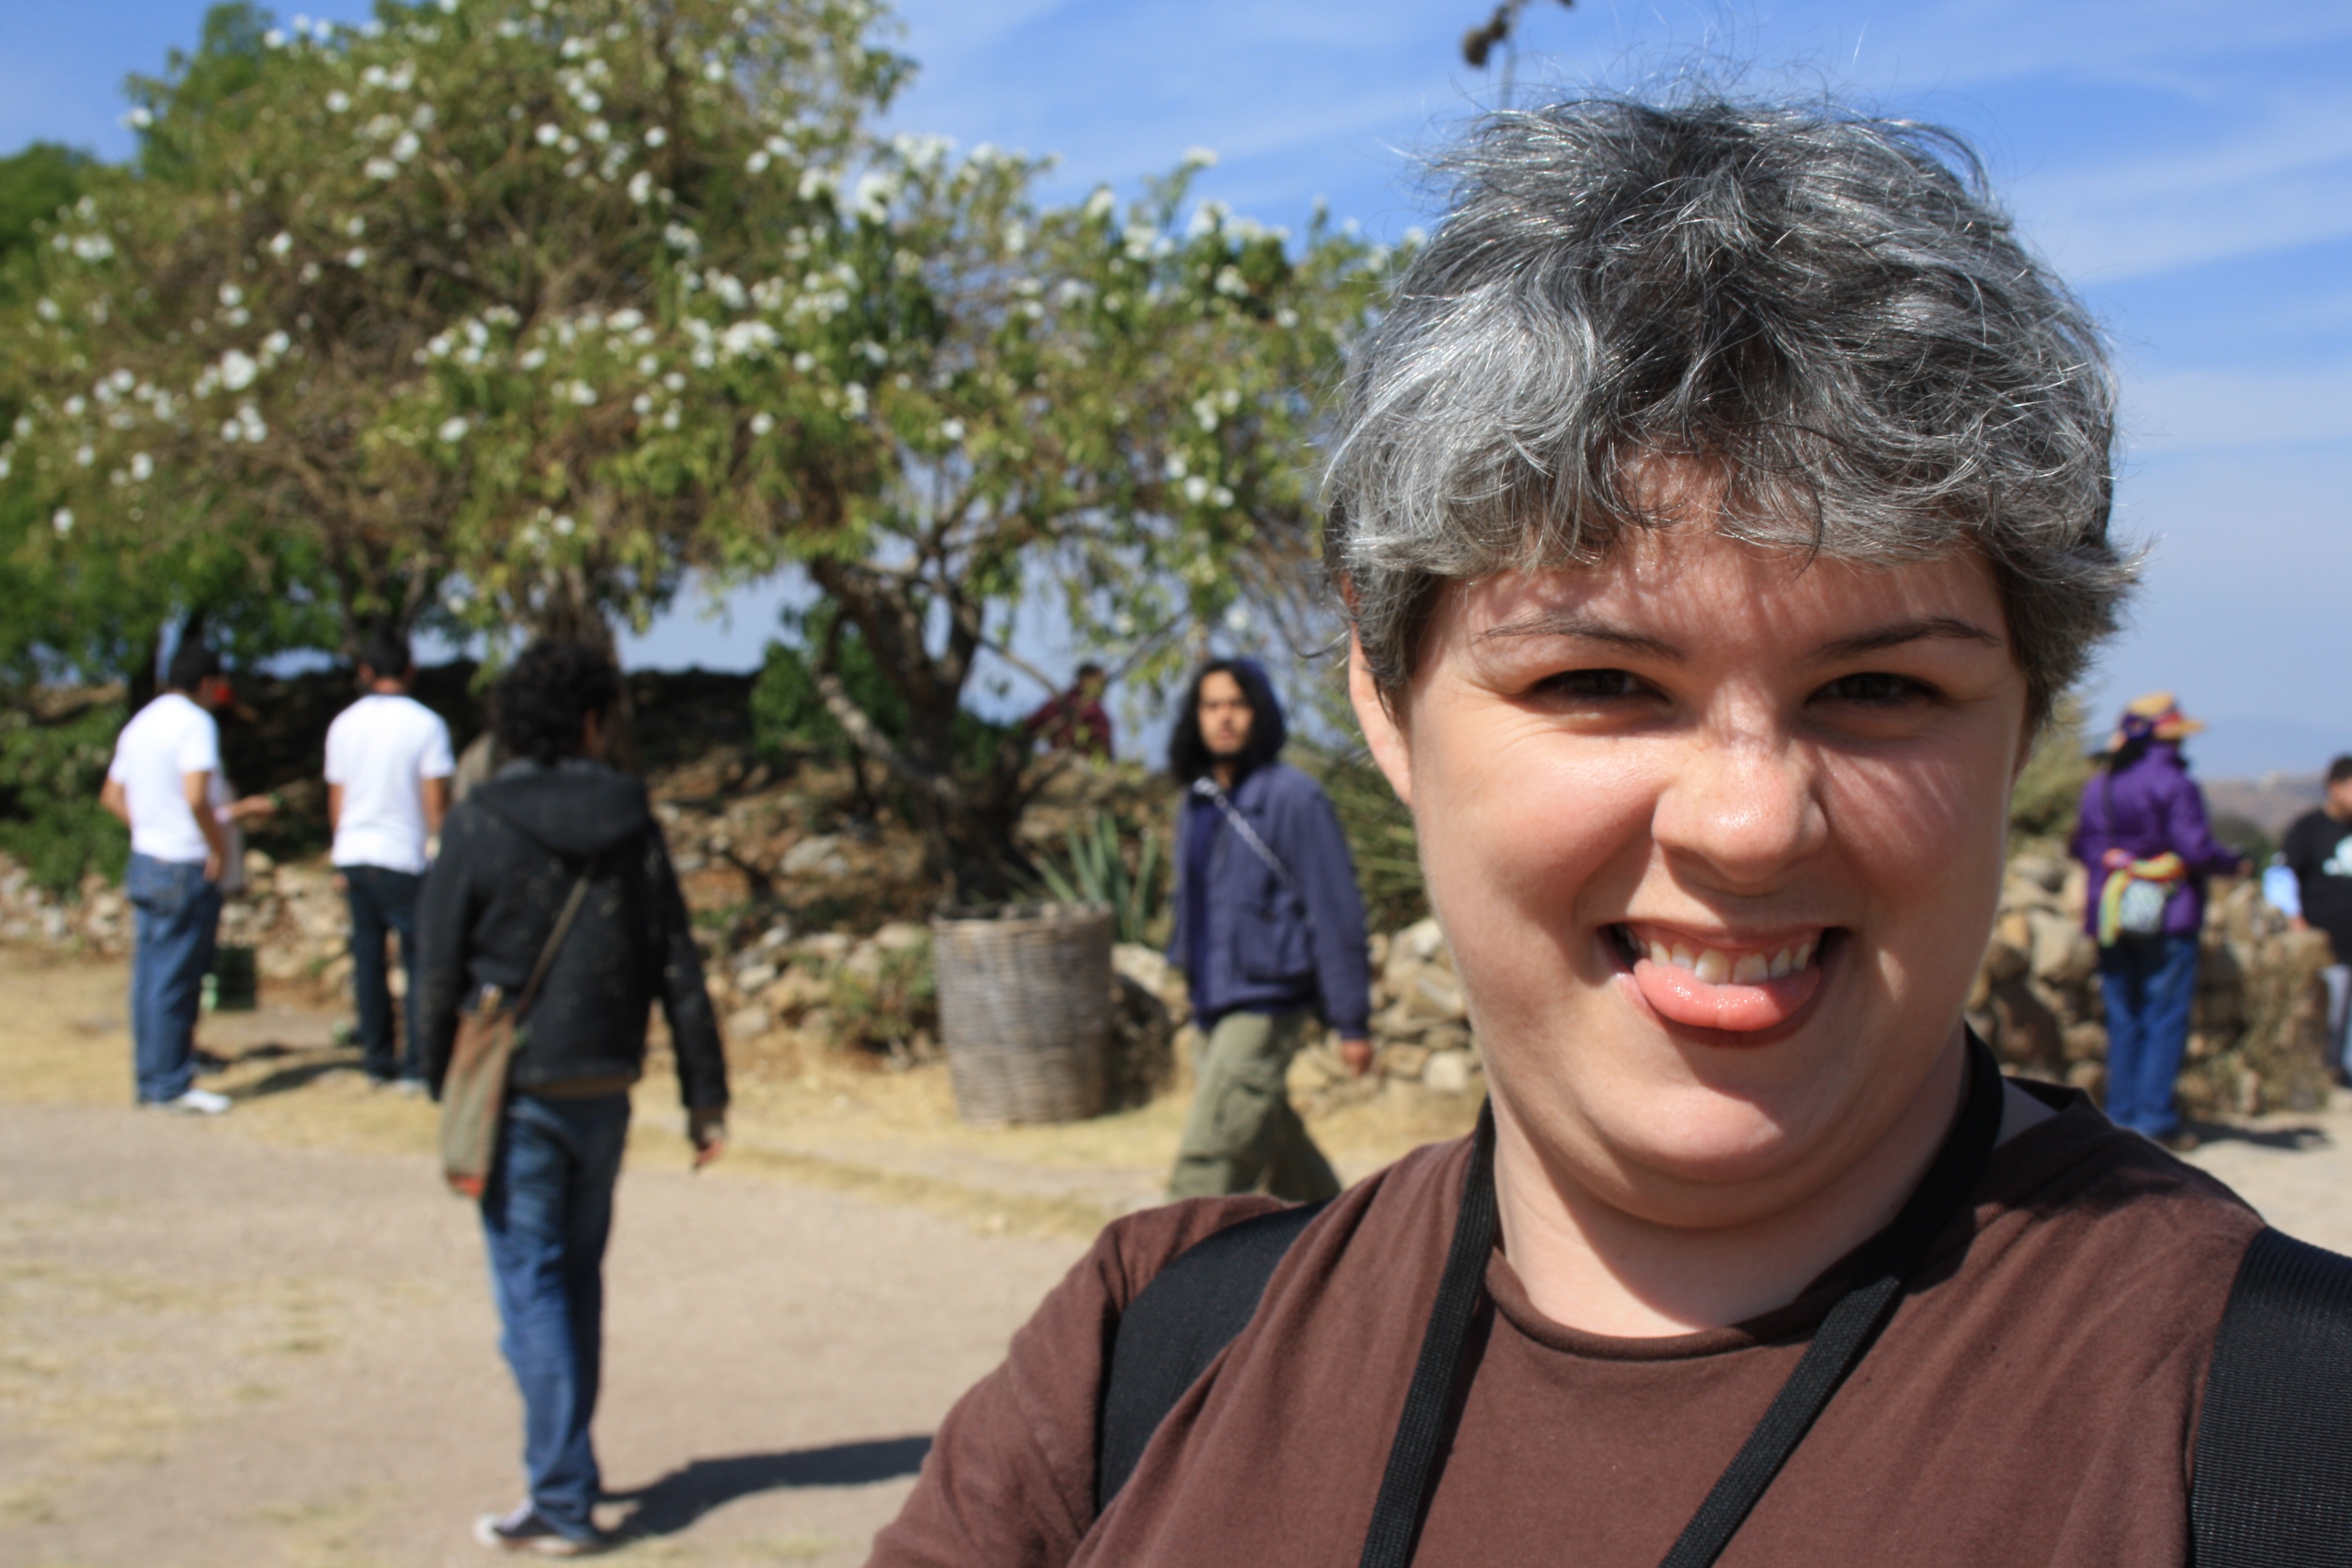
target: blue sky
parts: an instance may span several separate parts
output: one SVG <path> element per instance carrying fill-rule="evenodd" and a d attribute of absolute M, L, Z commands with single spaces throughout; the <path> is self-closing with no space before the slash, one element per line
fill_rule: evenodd
<path fill-rule="evenodd" d="M 1625 84 L 1697 58 L 1759 88 L 1831 89 L 1886 109 L 1949 123 L 1976 140 L 2026 234 L 2088 298 L 2115 338 L 2129 437 L 2117 500 L 2121 526 L 2153 550 L 2133 626 L 2104 658 L 2092 694 L 2102 710 L 2139 690 L 2168 686 L 2214 728 L 2197 746 L 2208 774 L 2311 770 L 2352 743 L 2352 6 L 2308 0 L 2247 5 L 2182 0 L 1805 0 L 1734 5 L 1533 1 L 1515 65 L 1522 101 L 1549 88 Z M 1266 222 L 1300 224 L 1316 198 L 1391 237 L 1427 218 L 1411 160 L 1494 96 L 1494 77 L 1461 66 L 1456 41 L 1487 0 L 902 0 L 903 44 L 923 68 L 893 116 L 901 126 L 1063 155 L 1056 192 L 1076 196 L 1101 180 L 1127 188 L 1201 144 L 1222 153 L 1202 189 Z M 194 38 L 202 0 L 110 0 L 100 8 L 0 0 L 0 151 L 44 137 L 121 154 L 120 79 Z M 778 591 L 741 594 L 719 621 L 688 605 L 629 648 L 639 662 L 749 665 L 768 635 Z M 333 0 L 312 14 L 356 18 L 363 7 Z"/>

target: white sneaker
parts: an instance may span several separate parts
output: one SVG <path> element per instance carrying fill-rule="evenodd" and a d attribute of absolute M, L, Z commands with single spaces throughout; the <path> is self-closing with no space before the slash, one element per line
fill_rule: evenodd
<path fill-rule="evenodd" d="M 156 1102 L 156 1109 L 184 1113 L 214 1116 L 220 1115 L 230 1110 L 232 1102 L 226 1096 L 199 1088 L 193 1088 L 171 1101 Z"/>

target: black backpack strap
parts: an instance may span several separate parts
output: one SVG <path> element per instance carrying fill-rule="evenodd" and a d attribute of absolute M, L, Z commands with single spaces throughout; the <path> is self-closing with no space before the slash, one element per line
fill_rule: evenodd
<path fill-rule="evenodd" d="M 2235 1279 L 2210 1362 L 2196 1445 L 2190 1510 L 2195 1568 L 2352 1568 L 2352 1259 L 2265 1228 L 2251 1243 Z"/>
<path fill-rule="evenodd" d="M 1098 1419 L 1097 1504 L 1099 1515 L 1128 1480 L 1152 1436 L 1187 1390 L 1253 1318 L 1271 1276 L 1300 1233 L 1326 1205 L 1318 1202 L 1257 1215 L 1206 1237 L 1171 1260 L 1127 1307 L 1114 1331 Z"/>

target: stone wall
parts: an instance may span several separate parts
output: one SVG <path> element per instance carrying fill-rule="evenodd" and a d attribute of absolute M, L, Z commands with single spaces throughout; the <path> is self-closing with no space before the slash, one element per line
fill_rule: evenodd
<path fill-rule="evenodd" d="M 733 922 L 701 931 L 713 998 L 736 1059 L 751 1073 L 796 1071 L 810 1052 L 863 1047 L 899 1068 L 935 1058 L 938 1023 L 929 987 L 929 931 L 914 921 L 888 921 L 864 935 L 832 930 L 801 933 L 782 917 L 760 927 Z M 2216 883 L 2204 931 L 2199 989 L 2179 1094 L 2191 1115 L 2314 1110 L 2325 1101 L 2326 937 L 2292 930 L 2247 881 Z M 1993 935 L 1967 1005 L 1969 1019 L 2013 1072 L 2101 1092 L 2106 1044 L 2095 944 L 2081 929 L 2087 884 L 2082 868 L 2028 854 L 2010 865 Z M 1477 1094 L 1485 1084 L 1458 975 L 1435 921 L 1370 939 L 1379 1079 L 1443 1094 Z M 308 985 L 324 1000 L 342 994 L 350 975 L 346 909 L 323 860 L 284 865 L 249 850 L 247 891 L 226 907 L 222 942 L 255 947 L 265 981 Z M 1153 949 L 1128 944 L 1117 949 L 1116 1103 L 1133 1103 L 1175 1082 L 1199 1046 L 1181 979 Z M 130 910 L 119 889 L 92 878 L 74 899 L 52 898 L 0 856 L 0 939 L 121 956 L 131 943 Z M 778 868 L 799 879 L 845 877 L 880 848 L 839 836 L 793 837 Z M 699 834 L 671 807 L 665 810 L 689 883 L 726 852 L 725 828 L 744 824 L 720 815 Z M 1308 1093 L 1345 1084 L 1334 1037 L 1302 1056 L 1295 1082 Z"/>

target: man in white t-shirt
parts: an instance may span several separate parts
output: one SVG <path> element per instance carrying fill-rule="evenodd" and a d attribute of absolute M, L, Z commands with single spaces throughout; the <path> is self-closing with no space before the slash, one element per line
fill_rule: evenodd
<path fill-rule="evenodd" d="M 350 905 L 354 993 L 365 1072 L 378 1085 L 396 1082 L 413 1092 L 422 1082 L 413 1023 L 416 994 L 415 906 L 433 840 L 448 805 L 449 780 L 455 766 L 449 733 L 444 720 L 407 695 L 414 663 L 404 637 L 381 633 L 360 650 L 359 677 L 365 695 L 337 717 L 328 731 L 325 756 L 332 864 Z M 406 1044 L 395 1058 L 386 961 L 387 937 L 398 933 L 412 1025 L 400 1030 Z"/>
<path fill-rule="evenodd" d="M 204 976 L 211 967 L 231 822 L 268 810 L 266 798 L 216 805 L 211 794 L 220 769 L 218 730 L 212 712 L 230 698 L 215 653 L 193 640 L 175 650 L 166 676 L 166 689 L 137 713 L 122 731 L 101 792 L 101 804 L 131 828 L 131 852 L 123 884 L 134 910 L 135 940 L 130 1006 L 138 1101 L 142 1104 L 212 1115 L 229 1109 L 227 1098 L 194 1087 L 194 1035 Z"/>

